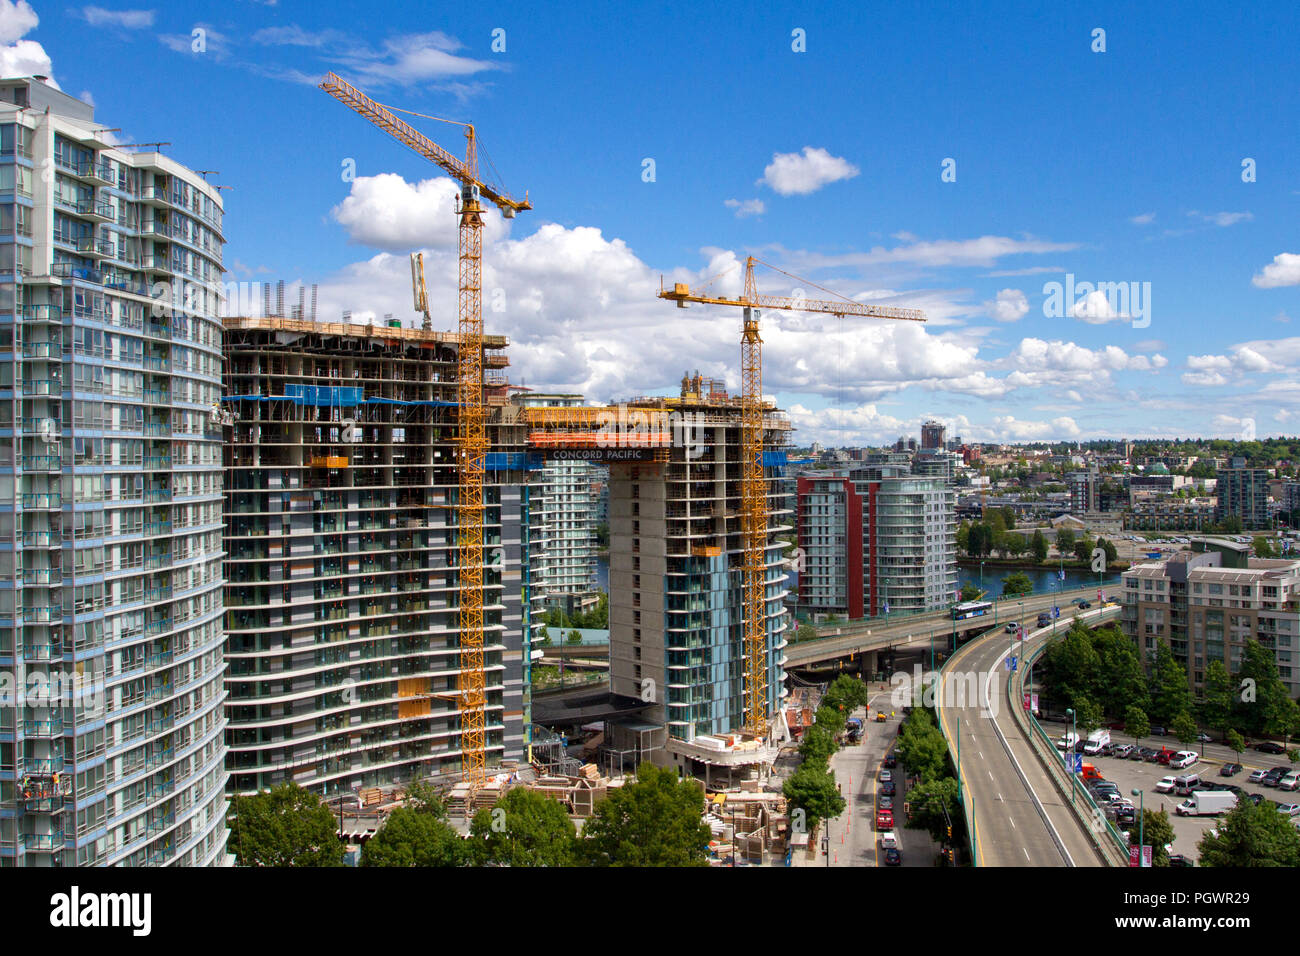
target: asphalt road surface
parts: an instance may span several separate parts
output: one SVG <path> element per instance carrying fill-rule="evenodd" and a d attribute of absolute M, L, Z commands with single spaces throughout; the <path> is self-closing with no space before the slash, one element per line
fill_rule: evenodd
<path fill-rule="evenodd" d="M 982 866 L 1103 866 L 1089 836 L 1059 793 L 1007 709 L 1005 659 L 1011 646 L 1009 634 L 995 631 L 962 647 L 944 670 L 939 693 L 940 716 L 950 741 L 959 733 L 962 786 L 971 807 L 978 864 Z M 1050 634 L 1050 629 L 1024 642 L 1027 650 Z M 1099 612 L 1084 612 L 1084 620 Z"/>

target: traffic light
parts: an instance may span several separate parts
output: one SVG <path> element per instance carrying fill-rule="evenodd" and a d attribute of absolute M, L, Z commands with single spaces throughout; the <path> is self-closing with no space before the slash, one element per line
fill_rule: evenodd
<path fill-rule="evenodd" d="M 948 839 L 951 839 L 953 835 L 953 829 L 951 825 L 946 826 L 946 834 Z"/>

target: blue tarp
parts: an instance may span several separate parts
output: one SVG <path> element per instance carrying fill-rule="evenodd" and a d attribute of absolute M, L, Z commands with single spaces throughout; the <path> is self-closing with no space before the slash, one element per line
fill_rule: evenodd
<path fill-rule="evenodd" d="M 787 453 L 783 451 L 763 451 L 762 463 L 763 467 L 783 467 L 787 465 Z"/>
<path fill-rule="evenodd" d="M 285 389 L 286 397 L 300 403 L 318 406 L 354 406 L 364 401 L 364 390 L 359 387 L 338 387 L 295 385 L 287 385 Z"/>
<path fill-rule="evenodd" d="M 485 456 L 484 471 L 519 470 L 540 470 L 543 466 L 544 460 L 542 455 L 534 453 L 516 453 L 488 452 Z"/>

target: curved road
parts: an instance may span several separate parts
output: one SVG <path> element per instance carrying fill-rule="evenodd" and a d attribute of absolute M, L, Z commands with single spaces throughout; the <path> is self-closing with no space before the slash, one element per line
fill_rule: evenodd
<path fill-rule="evenodd" d="M 1100 866 L 1104 864 L 1081 825 L 1041 764 L 1008 710 L 1005 661 L 1011 646 L 1010 634 L 995 631 L 962 647 L 940 674 L 938 709 L 944 734 L 954 745 L 960 735 L 961 781 L 974 831 L 973 836 L 979 866 Z M 1052 634 L 1049 627 L 1025 640 L 1026 651 Z M 1100 609 L 1081 613 L 1084 619 L 1100 615 Z M 1059 624 L 1068 625 L 1064 614 Z"/>

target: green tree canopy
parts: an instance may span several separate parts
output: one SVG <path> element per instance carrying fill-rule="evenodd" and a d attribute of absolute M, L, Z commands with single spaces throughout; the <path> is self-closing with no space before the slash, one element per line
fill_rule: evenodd
<path fill-rule="evenodd" d="M 1135 704 L 1129 707 L 1125 714 L 1125 732 L 1133 737 L 1136 745 L 1138 740 L 1150 734 L 1150 723 L 1145 711 Z"/>
<path fill-rule="evenodd" d="M 506 793 L 493 807 L 480 809 L 475 815 L 471 824 L 471 845 L 478 863 L 514 866 L 567 866 L 574 862 L 576 847 L 576 828 L 562 804 L 552 797 L 523 788 L 515 788 Z"/>
<path fill-rule="evenodd" d="M 1049 549 L 1046 539 L 1041 530 L 1036 529 L 1030 541 L 1030 550 L 1033 556 L 1035 562 L 1041 564 L 1046 560 Z"/>
<path fill-rule="evenodd" d="M 862 681 L 848 674 L 841 674 L 829 685 L 822 702 L 833 706 L 847 717 L 856 709 L 868 704 L 870 697 L 870 691 Z"/>
<path fill-rule="evenodd" d="M 1300 867 L 1300 832 L 1292 825 L 1291 818 L 1277 811 L 1270 800 L 1264 800 L 1257 807 L 1251 800 L 1241 799 L 1231 811 L 1219 820 L 1215 828 L 1217 835 L 1207 831 L 1198 843 L 1199 865 L 1209 867 Z"/>
<path fill-rule="evenodd" d="M 1198 733 L 1198 728 L 1195 721 L 1189 713 L 1185 712 L 1176 717 L 1172 722 L 1169 728 L 1170 733 L 1186 747 L 1190 747 L 1194 743 Z"/>
<path fill-rule="evenodd" d="M 815 722 L 812 726 L 805 729 L 799 747 L 799 752 L 804 762 L 826 764 L 838 748 L 835 739 L 838 732 L 819 722 Z"/>
<path fill-rule="evenodd" d="M 805 815 L 805 820 L 809 833 L 819 821 L 834 818 L 844 811 L 846 803 L 839 791 L 834 779 L 824 764 L 803 763 L 783 784 L 783 792 L 789 803 L 790 810 L 802 810 Z"/>
<path fill-rule="evenodd" d="M 958 796 L 958 784 L 954 777 L 946 776 L 923 781 L 909 789 L 907 796 L 911 814 L 906 826 L 912 829 L 925 829 L 936 842 L 947 840 L 947 824 L 950 819 L 955 826 L 959 824 L 962 812 Z M 945 818 L 945 804 L 948 810 Z"/>
<path fill-rule="evenodd" d="M 703 822 L 704 796 L 701 786 L 693 780 L 680 780 L 672 770 L 645 763 L 638 768 L 636 781 L 623 787 L 611 789 L 607 798 L 599 803 L 585 825 L 579 845 L 582 857 L 592 866 L 638 866 L 671 867 L 707 865 L 707 846 L 711 836 L 710 828 Z"/>
<path fill-rule="evenodd" d="M 297 867 L 342 866 L 345 849 L 338 836 L 338 818 L 319 796 L 292 783 L 286 783 L 252 795 L 237 795 L 231 798 L 228 816 L 230 832 L 227 845 L 234 854 L 238 866 Z"/>
<path fill-rule="evenodd" d="M 1075 544 L 1075 535 L 1072 529 L 1065 527 L 1060 527 L 1056 533 L 1056 544 L 1058 552 L 1063 555 L 1071 553 Z"/>
<path fill-rule="evenodd" d="M 1198 708 L 1200 718 L 1204 725 L 1225 734 L 1233 724 L 1232 715 L 1234 698 L 1235 684 L 1222 660 L 1211 659 L 1205 671 L 1203 696 Z"/>
<path fill-rule="evenodd" d="M 1169 866 L 1169 854 L 1165 848 L 1167 844 L 1172 844 L 1175 838 L 1175 833 L 1167 812 L 1163 808 L 1157 812 L 1150 809 L 1143 809 L 1143 822 L 1141 835 L 1142 845 L 1152 846 L 1152 867 L 1160 867 Z"/>
<path fill-rule="evenodd" d="M 1031 580 L 1024 572 L 1014 572 L 1002 579 L 1003 585 L 1003 596 L 1015 596 L 1028 595 L 1032 593 L 1033 587 Z"/>
<path fill-rule="evenodd" d="M 469 860 L 468 847 L 458 833 L 435 813 L 412 807 L 402 807 L 393 811 L 377 834 L 362 847 L 361 863 L 362 867 L 452 867 L 464 865 Z"/>
<path fill-rule="evenodd" d="M 1158 643 L 1149 681 L 1151 696 L 1150 714 L 1153 719 L 1165 725 L 1171 724 L 1179 715 L 1191 711 L 1191 698 L 1186 671 L 1174 656 L 1168 641 L 1162 639 Z"/>

